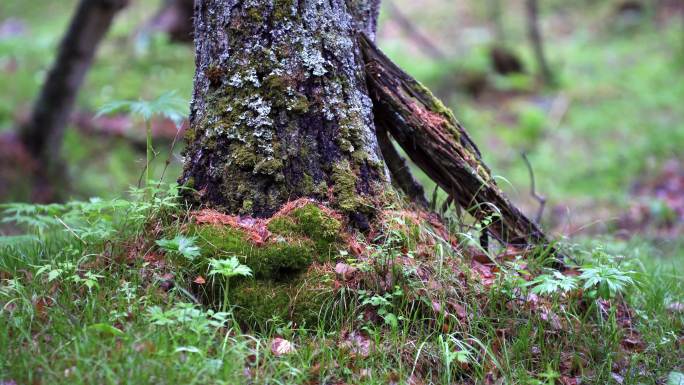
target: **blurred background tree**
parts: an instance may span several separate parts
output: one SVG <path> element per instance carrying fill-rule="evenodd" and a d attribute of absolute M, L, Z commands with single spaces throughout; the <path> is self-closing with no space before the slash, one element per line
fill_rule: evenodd
<path fill-rule="evenodd" d="M 59 46 L 57 56 L 43 84 L 27 122 L 19 127 L 19 136 L 23 145 L 34 161 L 32 172 L 31 200 L 39 202 L 47 202 L 59 199 L 68 183 L 62 162 L 61 152 L 63 135 L 72 112 L 75 100 L 84 79 L 90 67 L 98 46 L 112 24 L 114 17 L 126 4 L 128 0 L 81 0 L 65 34 Z"/>

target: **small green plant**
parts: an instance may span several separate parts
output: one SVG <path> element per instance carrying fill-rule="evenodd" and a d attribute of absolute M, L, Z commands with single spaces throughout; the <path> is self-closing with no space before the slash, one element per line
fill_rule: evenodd
<path fill-rule="evenodd" d="M 572 276 L 566 276 L 557 271 L 554 271 L 550 274 L 546 274 L 540 275 L 531 281 L 524 284 L 524 286 L 532 286 L 531 292 L 535 294 L 546 295 L 554 294 L 560 292 L 567 293 L 577 288 L 577 278 Z"/>
<path fill-rule="evenodd" d="M 64 262 L 51 263 L 40 266 L 35 266 L 37 269 L 34 276 L 38 277 L 46 275 L 47 282 L 52 282 L 56 280 L 61 279 L 66 282 L 72 282 L 78 285 L 82 285 L 90 289 L 98 286 L 98 280 L 105 277 L 103 275 L 97 274 L 91 271 L 79 269 L 78 265 L 73 262 L 68 261 Z"/>
<path fill-rule="evenodd" d="M 171 239 L 161 239 L 156 241 L 156 244 L 167 253 L 177 256 L 183 257 L 191 261 L 200 255 L 200 248 L 195 244 L 196 240 L 196 237 L 186 237 L 181 235 L 177 235 Z"/>
<path fill-rule="evenodd" d="M 614 297 L 619 293 L 624 292 L 630 285 L 635 284 L 631 276 L 635 272 L 629 271 L 623 271 L 614 267 L 600 265 L 598 266 L 581 268 L 582 273 L 578 278 L 584 281 L 583 287 L 591 297 L 600 297 L 604 299 L 609 299 Z"/>
<path fill-rule="evenodd" d="M 552 367 L 550 363 L 548 363 L 545 371 L 537 375 L 544 380 L 534 380 L 536 384 L 543 385 L 555 385 L 557 381 L 562 375 Z"/>
<path fill-rule="evenodd" d="M 224 326 L 230 315 L 225 312 L 216 312 L 210 309 L 205 311 L 197 307 L 197 305 L 190 303 L 178 303 L 169 309 L 165 310 L 158 306 L 153 306 L 148 309 L 148 313 L 149 319 L 153 325 L 167 327 L 178 326 L 185 327 L 197 335 L 205 334 Z"/>
<path fill-rule="evenodd" d="M 106 200 L 98 198 L 92 198 L 87 201 L 73 201 L 62 204 L 40 204 L 12 203 L 0 205 L 2 217 L 0 223 L 10 223 L 18 225 L 31 232 L 36 232 L 38 236 L 43 236 L 52 231 L 63 231 L 84 244 L 107 242 L 126 237 L 141 230 L 145 223 L 160 213 L 174 210 L 179 207 L 178 193 L 179 187 L 176 183 L 167 185 L 152 186 L 140 189 L 134 187 L 130 192 L 133 198 L 129 200 L 121 199 Z M 26 241 L 28 237 L 16 237 L 12 239 L 18 242 Z"/>
<path fill-rule="evenodd" d="M 237 257 L 234 256 L 229 259 L 210 259 L 210 265 L 211 269 L 209 273 L 210 276 L 219 275 L 223 276 L 225 278 L 225 282 L 223 290 L 223 295 L 222 312 L 226 312 L 228 308 L 229 283 L 231 278 L 237 276 L 249 277 L 252 276 L 252 271 L 248 266 L 241 264 Z"/>
<path fill-rule="evenodd" d="M 446 383 L 451 384 L 451 380 L 453 364 L 456 363 L 460 365 L 467 365 L 471 363 L 473 359 L 472 353 L 469 350 L 467 345 L 450 335 L 446 336 L 440 334 L 438 337 L 438 341 L 440 352 L 443 357 L 445 368 L 444 372 L 446 377 Z"/>
<path fill-rule="evenodd" d="M 156 99 L 152 100 L 122 100 L 110 102 L 102 107 L 98 112 L 97 116 L 114 114 L 115 113 L 129 113 L 143 119 L 146 130 L 146 146 L 145 185 L 149 186 L 151 179 L 151 164 L 157 154 L 153 148 L 152 137 L 152 118 L 156 116 L 161 116 L 173 121 L 179 129 L 184 116 L 187 116 L 187 103 L 184 99 L 179 97 L 175 91 L 171 91 L 163 94 Z"/>
<path fill-rule="evenodd" d="M 392 311 L 393 305 L 392 300 L 394 298 L 403 296 L 403 292 L 400 288 L 395 286 L 394 292 L 381 295 L 376 294 L 371 295 L 365 290 L 359 290 L 357 293 L 359 294 L 362 306 L 371 306 L 377 309 L 377 313 L 384 321 L 388 325 L 395 331 L 398 326 L 399 318 Z"/>

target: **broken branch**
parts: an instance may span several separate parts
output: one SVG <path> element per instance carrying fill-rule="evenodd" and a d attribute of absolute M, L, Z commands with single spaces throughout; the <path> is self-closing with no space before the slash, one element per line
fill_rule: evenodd
<path fill-rule="evenodd" d="M 365 59 L 369 92 L 374 104 L 374 114 L 377 124 L 388 128 L 392 136 L 416 165 L 420 168 L 445 191 L 453 191 L 455 202 L 481 222 L 492 221 L 486 230 L 502 243 L 520 246 L 544 245 L 549 243 L 541 229 L 512 204 L 497 185 L 488 167 L 483 162 L 479 151 L 467 133 L 450 111 L 423 86 L 395 65 L 365 36 L 361 34 L 360 43 Z"/>

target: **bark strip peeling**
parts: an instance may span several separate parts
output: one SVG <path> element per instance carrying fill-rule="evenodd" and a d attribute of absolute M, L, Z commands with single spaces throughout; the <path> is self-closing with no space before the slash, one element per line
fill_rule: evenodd
<path fill-rule="evenodd" d="M 479 151 L 466 132 L 450 111 L 423 86 L 395 65 L 365 36 L 361 34 L 360 41 L 365 58 L 369 91 L 374 103 L 374 114 L 377 126 L 387 127 L 390 133 L 411 159 L 415 163 L 462 207 L 480 221 L 492 220 L 487 231 L 503 243 L 521 246 L 547 244 L 547 240 L 540 228 L 517 209 L 507 198 L 497 185 L 488 168 L 483 162 Z"/>

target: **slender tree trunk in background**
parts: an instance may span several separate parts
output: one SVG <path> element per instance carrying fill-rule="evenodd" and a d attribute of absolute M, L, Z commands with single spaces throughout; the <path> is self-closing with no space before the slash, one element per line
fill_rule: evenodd
<path fill-rule="evenodd" d="M 427 36 L 418 28 L 415 25 L 394 3 L 388 1 L 387 5 L 394 19 L 405 32 L 410 39 L 414 40 L 420 50 L 424 51 L 428 56 L 434 59 L 443 60 L 448 56 L 437 46 L 433 43 L 431 39 Z"/>
<path fill-rule="evenodd" d="M 539 26 L 538 4 L 538 0 L 526 0 L 525 2 L 527 18 L 528 34 L 533 50 L 538 69 L 540 71 L 542 78 L 546 85 L 553 85 L 555 80 L 551 70 L 546 59 L 544 51 L 543 40 Z"/>
<path fill-rule="evenodd" d="M 59 47 L 57 57 L 43 85 L 28 122 L 20 128 L 20 136 L 23 143 L 39 164 L 34 179 L 33 194 L 36 201 L 55 200 L 59 183 L 64 183 L 63 167 L 60 163 L 60 150 L 63 136 L 79 90 L 87 73 L 99 44 L 108 31 L 116 13 L 126 5 L 127 0 L 81 0 Z"/>
<path fill-rule="evenodd" d="M 172 40 L 183 43 L 188 42 L 192 42 L 193 38 L 193 22 L 192 20 L 194 8 L 194 0 L 165 0 L 157 14 L 151 19 L 143 29 L 145 31 L 161 31 L 169 34 Z"/>
<path fill-rule="evenodd" d="M 498 44 L 505 45 L 506 41 L 503 24 L 501 4 L 501 0 L 488 0 L 487 5 L 489 17 L 490 21 L 493 26 L 494 30 L 494 36 L 495 40 Z"/>
<path fill-rule="evenodd" d="M 524 66 L 516 53 L 508 47 L 507 40 L 504 29 L 501 0 L 488 0 L 487 4 L 490 23 L 493 27 L 494 31 L 494 41 L 489 50 L 489 56 L 493 69 L 499 74 L 506 75 L 525 72 Z"/>
<path fill-rule="evenodd" d="M 208 0 L 195 3 L 196 70 L 185 166 L 180 182 L 192 187 L 198 192 L 189 197 L 193 201 L 228 212 L 264 217 L 272 215 L 287 201 L 302 197 L 309 197 L 331 202 L 331 206 L 346 212 L 358 227 L 364 227 L 373 203 L 388 182 L 375 134 L 371 101 L 368 95 L 362 59 L 356 35 L 358 29 L 374 36 L 379 1 L 372 2 L 336 0 L 277 0 L 270 2 L 239 0 Z"/>

